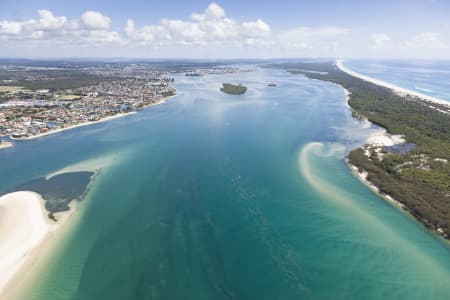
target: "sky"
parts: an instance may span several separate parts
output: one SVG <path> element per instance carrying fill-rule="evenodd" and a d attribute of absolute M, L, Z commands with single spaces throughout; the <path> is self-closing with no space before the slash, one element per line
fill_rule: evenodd
<path fill-rule="evenodd" d="M 351 0 L 316 0 L 312 1 L 292 0 L 205 1 L 201 0 L 168 1 L 104 0 L 0 0 L 0 57 L 49 58 L 80 57 L 179 58 L 271 58 L 304 57 L 450 59 L 450 0 L 379 0 L 375 1 Z"/>

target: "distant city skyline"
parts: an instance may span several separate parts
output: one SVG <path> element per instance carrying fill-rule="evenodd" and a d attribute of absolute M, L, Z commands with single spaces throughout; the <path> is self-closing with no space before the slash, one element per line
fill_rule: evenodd
<path fill-rule="evenodd" d="M 108 1 L 64 1 L 46 0 L 42 1 L 4 0 L 0 2 L 0 57 L 59 58 L 72 57 L 180 58 L 270 58 L 303 57 L 450 59 L 450 22 L 448 18 L 450 2 L 442 0 L 382 1 L 264 1 L 190 1 Z"/>

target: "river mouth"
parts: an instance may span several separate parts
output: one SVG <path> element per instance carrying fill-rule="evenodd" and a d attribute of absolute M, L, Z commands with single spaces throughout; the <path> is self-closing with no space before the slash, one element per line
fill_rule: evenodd
<path fill-rule="evenodd" d="M 281 70 L 258 70 L 251 73 L 194 77 L 182 75 L 176 78 L 177 97 L 165 104 L 141 111 L 126 118 L 82 128 L 63 134 L 25 142 L 0 158 L 4 170 L 18 174 L 11 186 L 23 186 L 21 178 L 30 178 L 24 167 L 32 165 L 38 177 L 91 158 L 124 151 L 124 155 L 117 156 L 118 165 L 102 170 L 98 180 L 90 183 L 91 172 L 66 172 L 49 178 L 50 183 L 40 178 L 30 186 L 51 198 L 75 198 L 89 190 L 80 220 L 42 273 L 24 293 L 23 299 L 250 299 L 346 299 L 350 298 L 379 299 L 387 295 L 396 295 L 400 298 L 441 298 L 450 292 L 447 279 L 450 268 L 448 247 L 400 211 L 373 194 L 351 174 L 345 162 L 346 151 L 364 140 L 374 129 L 353 118 L 346 105 L 345 92 L 338 86 L 289 74 Z M 221 93 L 219 88 L 223 82 L 241 82 L 250 89 L 237 98 Z M 34 161 L 33 151 L 39 151 L 42 163 Z M 72 184 L 77 187 L 67 194 L 62 188 L 70 190 Z M 279 88 L 268 87 L 275 81 Z"/>

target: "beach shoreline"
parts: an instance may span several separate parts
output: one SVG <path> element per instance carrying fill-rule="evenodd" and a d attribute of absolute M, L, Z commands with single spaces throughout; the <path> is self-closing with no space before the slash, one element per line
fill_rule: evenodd
<path fill-rule="evenodd" d="M 55 221 L 49 218 L 49 212 L 45 207 L 45 201 L 40 194 L 29 191 L 17 191 L 0 196 L 0 299 L 22 299 L 19 295 L 37 280 L 42 268 L 52 260 L 52 254 L 59 246 L 63 246 L 60 242 L 67 237 L 67 232 L 73 228 L 80 219 L 81 199 L 71 201 L 68 211 L 58 212 Z M 59 174 L 84 171 L 94 172 L 82 198 L 84 201 L 103 169 L 116 163 L 119 159 L 118 154 L 108 156 L 91 159 L 73 164 L 48 174 L 47 179 Z M 13 244 L 9 247 L 3 247 L 8 244 L 8 239 L 16 239 L 17 235 L 16 231 L 9 230 L 9 228 L 30 228 L 29 223 L 34 220 L 25 244 L 17 245 Z M 10 211 L 16 213 L 7 219 L 11 221 L 4 223 L 6 213 L 4 209 L 5 203 L 9 205 Z M 8 256 L 18 253 L 19 259 L 14 260 Z M 23 252 L 16 250 L 22 245 Z M 4 235 L 5 230 L 10 236 Z M 6 267 L 6 262 L 10 262 Z"/>
<path fill-rule="evenodd" d="M 0 145 L 0 149 L 8 148 L 14 146 L 14 144 L 10 142 L 1 142 Z"/>
<path fill-rule="evenodd" d="M 357 179 L 373 192 L 386 201 L 398 208 L 424 225 L 432 232 L 441 237 L 447 240 L 449 239 L 449 235 L 440 227 L 435 227 L 426 219 L 417 215 L 404 203 L 390 195 L 381 191 L 379 187 L 368 179 L 369 174 L 365 169 L 361 168 L 356 165 L 351 163 L 347 157 L 345 161 L 351 172 Z M 367 149 L 367 146 L 378 149 L 399 144 L 405 142 L 403 136 L 399 135 L 390 135 L 383 127 L 381 130 L 367 137 L 364 145 L 357 147 L 363 149 L 366 153 Z M 377 152 L 379 156 L 381 152 Z M 368 153 L 364 154 L 368 156 Z"/>
<path fill-rule="evenodd" d="M 432 102 L 436 104 L 443 105 L 450 108 L 450 102 L 434 97 L 430 96 L 414 91 L 404 88 L 399 87 L 393 84 L 377 79 L 367 76 L 349 69 L 344 64 L 344 60 L 338 59 L 335 65 L 342 71 L 350 75 L 374 84 L 380 86 L 390 89 L 395 93 L 401 96 L 404 96 L 407 100 L 407 96 L 411 96 L 416 97 L 423 101 L 428 102 Z"/>
<path fill-rule="evenodd" d="M 44 200 L 41 195 L 30 191 L 19 191 L 6 194 L 0 197 L 0 236 L 1 240 L 0 249 L 0 296 L 4 296 L 10 293 L 13 288 L 12 282 L 17 281 L 17 274 L 23 271 L 30 261 L 34 260 L 41 255 L 41 249 L 67 221 L 74 211 L 73 207 L 67 212 L 61 214 L 57 223 L 48 218 L 48 213 L 45 208 Z"/>
<path fill-rule="evenodd" d="M 449 235 L 439 227 L 434 229 L 428 225 L 430 225 L 428 220 L 415 216 L 413 212 L 405 204 L 388 194 L 381 192 L 379 187 L 373 183 L 368 178 L 368 172 L 351 163 L 348 158 L 345 159 L 346 163 L 353 175 L 370 190 L 396 207 L 400 208 L 405 213 L 418 220 L 433 232 L 445 239 L 449 239 Z M 395 135 L 389 134 L 385 128 L 379 126 L 380 130 L 372 134 L 367 137 L 364 144 L 354 149 L 360 148 L 366 151 L 365 146 L 369 145 L 370 147 L 379 148 L 400 144 L 406 142 L 403 135 Z M 346 100 L 346 105 L 352 113 L 356 113 L 349 103 L 351 92 L 341 85 L 344 90 Z M 358 116 L 358 119 L 362 122 L 372 124 L 365 116 Z M 345 71 L 338 66 L 342 71 L 352 76 L 356 76 Z M 359 78 L 364 80 L 364 78 Z M 373 82 L 371 83 L 378 84 Z"/>
<path fill-rule="evenodd" d="M 381 192 L 378 186 L 377 186 L 368 179 L 368 172 L 362 169 L 351 163 L 346 158 L 346 162 L 352 174 L 362 183 L 373 192 L 380 197 L 384 199 L 389 203 L 400 209 L 409 216 L 425 226 L 427 228 L 433 233 L 439 236 L 448 241 L 449 236 L 441 227 L 433 228 L 428 220 L 422 217 L 415 215 L 407 205 L 396 199 L 390 195 L 385 193 Z"/>
<path fill-rule="evenodd" d="M 416 216 L 405 204 L 388 194 L 381 192 L 379 187 L 368 179 L 368 172 L 351 163 L 347 157 L 346 163 L 353 175 L 370 190 L 396 207 L 400 208 L 404 212 L 419 221 L 436 234 L 448 240 L 449 235 L 439 227 L 434 229 L 426 219 Z M 393 135 L 387 132 L 388 131 L 384 128 L 380 126 L 380 130 L 372 134 L 367 137 L 364 144 L 356 148 L 356 149 L 360 148 L 367 152 L 366 147 L 367 146 L 378 149 L 399 144 L 406 142 L 403 135 Z M 342 63 L 342 60 L 338 60 L 336 66 L 342 71 L 350 75 L 370 82 L 379 85 L 392 89 L 394 93 L 396 91 L 393 85 L 380 83 L 377 80 L 367 77 L 371 80 L 365 80 L 365 76 L 352 71 L 345 68 Z M 357 118 L 362 122 L 373 124 L 365 116 L 361 116 L 348 104 L 351 96 L 351 92 L 341 85 L 344 90 L 346 100 L 346 105 L 352 113 L 357 114 Z"/>

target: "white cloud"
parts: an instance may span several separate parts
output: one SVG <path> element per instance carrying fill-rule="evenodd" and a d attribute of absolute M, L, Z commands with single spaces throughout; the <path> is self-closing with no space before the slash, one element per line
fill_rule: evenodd
<path fill-rule="evenodd" d="M 225 13 L 224 9 L 217 4 L 215 3 L 211 3 L 208 7 L 205 12 L 205 15 L 209 18 L 216 19 L 220 19 L 225 17 Z"/>
<path fill-rule="evenodd" d="M 314 28 L 310 27 L 298 27 L 294 29 L 285 31 L 278 34 L 278 44 L 283 48 L 319 50 L 328 50 L 336 48 L 339 43 L 337 39 L 349 34 L 350 30 L 343 27 L 326 26 L 322 27 L 318 27 Z"/>
<path fill-rule="evenodd" d="M 440 48 L 444 47 L 444 45 L 440 39 L 440 35 L 438 33 L 432 32 L 423 32 L 417 34 L 413 36 L 406 42 L 406 46 L 410 48 Z"/>
<path fill-rule="evenodd" d="M 244 31 L 244 35 L 250 37 L 261 37 L 266 35 L 270 33 L 270 26 L 260 19 L 256 20 L 258 21 L 252 22 L 246 22 L 242 23 L 242 27 Z"/>
<path fill-rule="evenodd" d="M 21 33 L 22 29 L 22 24 L 18 22 L 1 21 L 0 24 L 0 35 L 17 35 Z"/>
<path fill-rule="evenodd" d="M 128 36 L 132 36 L 134 34 L 135 30 L 135 24 L 133 19 L 128 19 L 126 24 L 125 31 L 126 35 Z"/>
<path fill-rule="evenodd" d="M 391 40 L 390 36 L 384 33 L 372 33 L 371 35 L 371 39 L 373 44 L 373 48 L 383 48 L 387 46 L 391 41 Z"/>
<path fill-rule="evenodd" d="M 18 22 L 0 21 L 0 35 L 18 35 L 23 34 L 28 35 L 35 36 L 38 34 L 32 34 L 35 32 L 42 32 L 40 35 L 45 31 L 52 31 L 62 29 L 66 25 L 67 21 L 67 17 L 58 17 L 54 16 L 52 12 L 47 10 L 38 10 L 39 20 L 32 19 L 22 22 Z"/>
<path fill-rule="evenodd" d="M 85 27 L 89 29 L 100 30 L 105 30 L 109 29 L 111 21 L 110 17 L 105 16 L 99 12 L 93 11 L 86 11 L 86 12 L 82 14 L 81 19 L 82 22 Z"/>
<path fill-rule="evenodd" d="M 192 45 L 196 46 L 201 45 L 234 44 L 239 43 L 243 45 L 250 39 L 255 40 L 262 39 L 270 34 L 270 26 L 263 21 L 259 19 L 255 21 L 241 22 L 227 17 L 224 9 L 214 2 L 207 7 L 203 13 L 195 13 L 191 15 L 191 20 L 186 21 L 182 20 L 164 19 L 157 25 L 147 25 L 136 29 L 132 20 L 128 22 L 125 31 L 131 41 L 142 44 L 156 46 L 179 45 Z"/>
<path fill-rule="evenodd" d="M 77 17 L 71 19 L 64 16 L 57 16 L 48 10 L 38 10 L 35 18 L 20 21 L 0 20 L 0 56 L 11 55 L 24 55 L 15 53 L 24 50 L 25 55 L 41 51 L 41 55 L 49 55 L 43 49 L 51 49 L 54 54 L 79 56 L 80 45 L 88 55 L 97 51 L 99 55 L 138 56 L 228 57 L 261 57 L 336 56 L 357 57 L 389 55 L 421 57 L 425 55 L 437 55 L 447 58 L 450 42 L 449 37 L 444 30 L 433 32 L 422 32 L 405 39 L 395 32 L 398 42 L 394 43 L 388 34 L 371 30 L 366 27 L 355 27 L 351 29 L 338 26 L 322 26 L 314 27 L 302 26 L 275 31 L 268 23 L 258 18 L 251 20 L 244 17 L 234 18 L 228 15 L 224 9 L 216 3 L 211 3 L 201 12 L 194 13 L 184 19 L 175 19 L 165 18 L 154 24 L 139 24 L 130 17 L 121 30 L 114 31 L 111 18 L 98 11 L 87 11 Z M 377 51 L 381 49 L 389 49 L 389 51 Z M 33 49 L 28 53 L 25 49 Z"/>
<path fill-rule="evenodd" d="M 83 38 L 86 41 L 97 43 L 120 43 L 122 42 L 122 38 L 118 32 L 102 30 L 91 30 L 93 31 L 88 31 L 84 33 Z"/>
<path fill-rule="evenodd" d="M 67 18 L 63 16 L 58 17 L 53 15 L 54 14 L 50 11 L 46 10 L 38 10 L 38 14 L 40 18 L 38 21 L 29 23 L 28 25 L 34 30 L 56 30 L 64 27 L 67 22 Z"/>
<path fill-rule="evenodd" d="M 241 45 L 256 44 L 261 40 L 270 35 L 270 28 L 268 24 L 261 20 L 241 22 L 227 17 L 224 9 L 215 3 L 211 3 L 202 13 L 194 14 L 187 20 L 163 19 L 157 24 L 153 24 L 137 27 L 133 19 L 128 19 L 125 27 L 122 33 L 110 30 L 111 24 L 111 19 L 100 12 L 94 11 L 86 11 L 78 18 L 70 20 L 64 16 L 55 16 L 50 10 L 38 10 L 38 19 L 32 19 L 20 22 L 0 21 L 0 39 L 5 40 L 39 41 L 40 40 L 49 42 L 78 45 L 82 43 L 109 43 L 145 45 L 155 47 L 185 45 L 199 46 L 212 45 Z"/>

